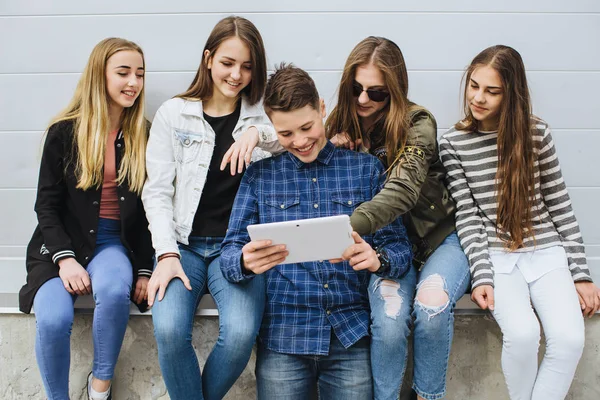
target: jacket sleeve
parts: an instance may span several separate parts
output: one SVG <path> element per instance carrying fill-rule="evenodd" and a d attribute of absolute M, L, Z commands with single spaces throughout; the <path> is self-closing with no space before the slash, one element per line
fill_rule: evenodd
<path fill-rule="evenodd" d="M 259 132 L 259 140 L 257 146 L 261 149 L 270 153 L 273 155 L 277 155 L 283 153 L 285 150 L 280 144 L 278 140 L 277 135 L 273 126 L 267 121 L 266 122 L 267 116 L 264 117 L 265 120 L 263 124 L 258 124 L 252 125 L 256 127 Z"/>
<path fill-rule="evenodd" d="M 147 178 L 142 191 L 142 200 L 148 222 L 153 244 L 157 257 L 162 254 L 171 252 L 179 254 L 175 231 L 173 198 L 175 191 L 176 163 L 173 152 L 172 130 L 167 117 L 164 104 L 157 112 L 152 124 L 146 152 L 146 160 Z"/>
<path fill-rule="evenodd" d="M 541 144 L 538 158 L 540 173 L 540 185 L 542 197 L 551 219 L 560 237 L 567 256 L 570 271 L 574 281 L 592 281 L 586 258 L 584 245 L 579 226 L 572 208 L 571 201 L 561 171 L 550 128 L 546 127 Z"/>
<path fill-rule="evenodd" d="M 404 275 L 412 265 L 412 246 L 408 238 L 406 230 L 402 222 L 402 218 L 396 218 L 395 220 L 375 232 L 373 239 L 374 249 L 384 249 L 390 261 L 390 269 L 386 276 L 392 278 L 398 278 Z M 385 176 L 382 165 L 380 168 L 376 168 L 370 178 L 372 195 L 375 196 L 379 193 L 385 181 Z"/>
<path fill-rule="evenodd" d="M 137 237 L 137 244 L 136 249 L 134 249 L 136 256 L 136 260 L 138 263 L 138 277 L 151 277 L 154 263 L 154 249 L 152 245 L 152 240 L 148 225 L 149 225 L 141 199 L 138 199 L 138 214 L 139 212 L 137 223 L 136 232 L 138 232 Z"/>
<path fill-rule="evenodd" d="M 381 192 L 370 201 L 362 204 L 356 209 L 351 217 L 351 224 L 360 235 L 372 233 L 395 220 L 412 209 L 416 204 L 421 192 L 421 187 L 426 180 L 430 165 L 437 160 L 437 129 L 435 120 L 432 115 L 425 111 L 421 111 L 416 113 L 412 120 L 405 147 L 399 158 L 389 173 L 388 178 Z"/>
<path fill-rule="evenodd" d="M 70 136 L 67 131 L 72 125 L 65 122 L 52 125 L 49 129 L 45 140 L 40 168 L 36 200 L 34 209 L 37 215 L 38 223 L 44 239 L 44 245 L 50 253 L 54 264 L 63 258 L 75 257 L 73 245 L 61 219 L 61 215 L 64 211 L 68 191 L 65 179 L 66 155 L 66 150 L 71 144 L 66 142 Z"/>
<path fill-rule="evenodd" d="M 456 220 L 457 231 L 461 245 L 469 261 L 472 280 L 472 289 L 482 285 L 494 285 L 494 276 L 492 264 L 489 253 L 487 234 L 483 221 L 480 215 L 476 201 L 468 185 L 465 173 L 460 160 L 449 140 L 443 137 L 440 141 L 440 155 L 443 164 L 447 171 L 447 177 L 448 189 L 457 205 Z"/>
<path fill-rule="evenodd" d="M 245 173 L 241 181 L 233 206 L 226 235 L 221 248 L 221 258 L 220 267 L 225 278 L 229 281 L 235 283 L 245 281 L 254 278 L 253 274 L 244 273 L 241 262 L 242 256 L 242 247 L 251 241 L 247 229 L 248 225 L 259 223 L 258 206 L 258 198 L 256 194 L 254 174 L 255 169 L 252 164 Z"/>

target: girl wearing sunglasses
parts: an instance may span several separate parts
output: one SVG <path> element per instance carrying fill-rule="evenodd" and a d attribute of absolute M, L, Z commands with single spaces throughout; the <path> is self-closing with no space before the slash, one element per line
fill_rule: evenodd
<path fill-rule="evenodd" d="M 469 266 L 456 235 L 454 218 L 455 206 L 443 182 L 445 171 L 438 157 L 435 119 L 429 111 L 408 99 L 408 78 L 406 66 L 400 49 L 393 41 L 379 37 L 368 37 L 355 46 L 347 59 L 340 84 L 338 102 L 325 124 L 328 136 L 334 144 L 354 150 L 368 152 L 379 158 L 388 170 L 388 178 L 380 193 L 371 200 L 360 205 L 351 217 L 352 227 L 361 235 L 370 234 L 398 218 L 403 218 L 413 245 L 414 265 L 401 279 L 389 279 L 384 268 L 371 277 L 369 295 L 372 313 L 372 335 L 371 354 L 375 399 L 398 399 L 407 357 L 407 338 L 414 318 L 414 373 L 413 388 L 420 399 L 438 399 L 445 395 L 446 372 L 453 332 L 453 309 L 456 302 L 467 290 L 469 282 Z"/>

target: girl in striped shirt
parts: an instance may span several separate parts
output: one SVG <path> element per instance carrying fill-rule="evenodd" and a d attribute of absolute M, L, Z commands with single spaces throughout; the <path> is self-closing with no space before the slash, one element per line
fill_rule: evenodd
<path fill-rule="evenodd" d="M 585 257 L 583 241 L 560 169 L 550 130 L 545 122 L 531 114 L 531 106 L 524 65 L 518 52 L 509 47 L 498 45 L 486 49 L 474 58 L 466 72 L 465 101 L 465 118 L 444 134 L 440 142 L 440 155 L 447 170 L 448 187 L 457 204 L 456 225 L 461 244 L 469 260 L 472 276 L 472 299 L 480 308 L 491 310 L 503 333 L 502 366 L 511 399 L 563 399 L 567 393 L 583 350 L 584 340 L 584 326 L 582 314 L 591 317 L 600 307 L 600 293 L 592 281 Z M 546 354 L 539 368 L 537 356 L 540 337 L 539 320 L 543 326 L 546 339 Z"/>

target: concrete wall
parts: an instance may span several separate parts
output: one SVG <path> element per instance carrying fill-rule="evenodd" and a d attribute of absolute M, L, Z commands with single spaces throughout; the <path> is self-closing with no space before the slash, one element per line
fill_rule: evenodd
<path fill-rule="evenodd" d="M 500 365 L 501 336 L 495 320 L 488 316 L 459 315 L 456 319 L 455 333 L 447 380 L 448 390 L 447 400 L 505 400 L 508 396 Z M 130 321 L 116 371 L 114 385 L 114 399 L 119 400 L 168 400 L 168 396 L 158 366 L 156 344 L 152 334 L 151 318 L 144 316 L 133 316 Z M 18 315 L 4 315 L 0 320 L 0 398 L 4 400 L 44 399 L 42 383 L 36 366 L 33 348 L 34 343 L 35 321 L 32 316 Z M 567 400 L 596 400 L 600 398 L 600 370 L 597 363 L 600 358 L 600 318 L 597 316 L 586 322 L 586 347 Z M 77 314 L 72 335 L 71 376 L 71 400 L 84 400 L 86 378 L 92 365 L 91 315 Z M 201 364 L 205 361 L 215 341 L 218 331 L 218 320 L 212 317 L 200 317 L 195 320 L 193 342 Z M 246 400 L 255 398 L 254 363 L 254 353 L 248 366 L 228 395 L 226 400 Z M 407 392 L 401 400 L 408 400 Z"/>

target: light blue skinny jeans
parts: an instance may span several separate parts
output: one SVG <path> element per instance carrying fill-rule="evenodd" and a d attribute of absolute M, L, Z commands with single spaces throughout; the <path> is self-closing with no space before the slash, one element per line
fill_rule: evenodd
<path fill-rule="evenodd" d="M 90 277 L 95 306 L 92 331 L 94 349 L 93 368 L 93 376 L 102 380 L 111 380 L 122 344 L 129 316 L 130 295 L 132 284 L 132 267 L 125 248 L 120 241 L 120 221 L 100 218 L 97 232 L 96 248 L 92 259 L 86 269 Z M 36 294 L 34 300 L 34 309 L 36 320 L 35 354 L 48 400 L 69 400 L 70 337 L 74 316 L 74 303 L 77 297 L 67 292 L 60 278 L 53 278 L 42 285 Z"/>
<path fill-rule="evenodd" d="M 470 282 L 469 265 L 456 233 L 452 233 L 444 241 L 430 256 L 420 272 L 413 267 L 400 279 L 382 279 L 373 274 L 369 287 L 369 294 L 372 323 L 371 358 L 374 386 L 374 399 L 379 400 L 398 400 L 406 366 L 408 339 L 411 328 L 414 322 L 413 342 L 414 356 L 413 388 L 417 394 L 426 399 L 430 400 L 443 398 L 446 393 L 446 375 L 453 334 L 454 317 L 453 310 L 457 302 L 467 290 Z M 419 293 L 425 293 L 442 289 L 447 295 L 448 299 L 444 304 L 434 306 L 425 304 L 419 301 Z"/>
<path fill-rule="evenodd" d="M 190 237 L 189 245 L 179 244 L 182 266 L 192 286 L 192 291 L 186 289 L 180 279 L 174 279 L 169 283 L 162 301 L 156 301 L 152 309 L 152 313 L 160 366 L 169 395 L 172 400 L 181 400 L 222 399 L 243 371 L 248 361 L 260 327 L 265 303 L 265 293 L 264 278 L 260 275 L 246 282 L 232 284 L 223 277 L 219 262 L 222 237 Z M 205 364 L 202 375 L 192 343 L 192 334 L 195 311 L 207 288 L 215 301 L 219 314 L 219 336 Z"/>

